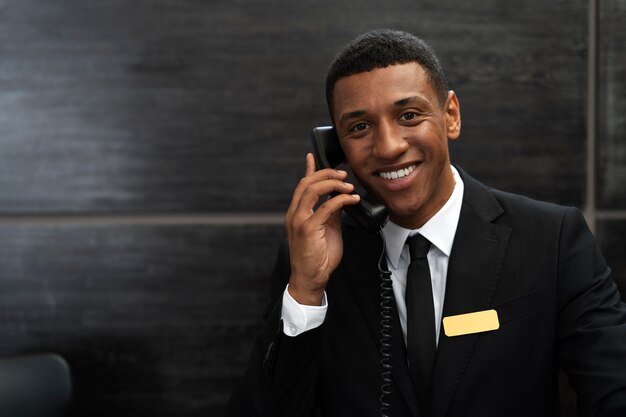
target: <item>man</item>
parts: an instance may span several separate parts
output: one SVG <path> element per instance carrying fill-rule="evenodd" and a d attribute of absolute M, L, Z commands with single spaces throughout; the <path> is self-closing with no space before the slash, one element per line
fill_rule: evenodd
<path fill-rule="evenodd" d="M 389 221 L 379 235 L 369 233 L 341 216 L 342 209 L 360 201 L 344 172 L 330 169 L 316 170 L 313 155 L 307 155 L 305 175 L 296 188 L 285 219 L 288 245 L 279 255 L 272 282 L 273 308 L 255 345 L 243 382 L 229 402 L 227 415 L 238 416 L 461 416 L 466 417 L 557 416 L 559 407 L 557 374 L 562 367 L 577 393 L 581 416 L 626 416 L 626 311 L 600 252 L 579 211 L 489 189 L 449 163 L 448 141 L 459 138 L 461 122 L 459 100 L 448 86 L 435 54 L 419 39 L 402 31 L 380 30 L 364 34 L 342 49 L 328 70 L 326 89 L 330 114 L 349 165 L 362 185 L 389 209 Z M 382 250 L 393 282 L 391 331 L 381 323 L 379 261 Z M 381 349 L 391 367 L 391 374 L 382 374 Z M 390 332 L 390 347 L 381 346 L 381 330 Z M 339 194 L 319 204 L 332 191 Z"/>

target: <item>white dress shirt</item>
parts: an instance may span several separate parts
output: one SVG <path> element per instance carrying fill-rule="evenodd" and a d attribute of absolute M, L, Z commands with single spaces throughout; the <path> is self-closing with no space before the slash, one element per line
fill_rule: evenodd
<path fill-rule="evenodd" d="M 457 227 L 461 209 L 464 189 L 464 185 L 456 169 L 451 166 L 455 183 L 455 187 L 451 196 L 441 209 L 419 229 L 412 230 L 403 228 L 389 221 L 383 229 L 386 242 L 386 256 L 388 267 L 391 273 L 395 301 L 406 344 L 406 306 L 405 299 L 406 277 L 410 260 L 409 250 L 405 240 L 410 236 L 419 233 L 432 243 L 427 256 L 431 277 L 435 315 L 436 333 L 436 341 L 439 338 L 447 277 L 448 263 Z M 325 294 L 321 306 L 308 306 L 297 303 L 285 288 L 281 315 L 284 333 L 289 336 L 297 336 L 303 332 L 317 327 L 323 323 L 327 310 L 328 302 Z"/>

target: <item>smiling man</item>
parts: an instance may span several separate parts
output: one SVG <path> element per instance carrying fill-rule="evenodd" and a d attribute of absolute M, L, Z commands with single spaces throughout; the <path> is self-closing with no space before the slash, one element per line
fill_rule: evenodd
<path fill-rule="evenodd" d="M 407 33 L 389 30 L 367 32 L 350 43 L 336 56 L 327 73 L 326 93 L 332 121 L 349 164 L 359 182 L 388 208 L 389 220 L 378 234 L 370 234 L 340 214 L 343 208 L 360 202 L 344 172 L 331 169 L 316 170 L 313 155 L 307 155 L 305 175 L 295 189 L 285 220 L 288 239 L 277 260 L 272 283 L 272 307 L 264 327 L 255 344 L 248 369 L 227 410 L 227 416 L 396 416 L 449 417 L 556 416 L 559 409 L 557 370 L 564 369 L 578 395 L 581 416 L 626 416 L 626 310 L 598 247 L 578 210 L 541 202 L 487 188 L 450 163 L 447 141 L 459 139 L 461 126 L 460 107 L 456 93 L 450 91 L 437 59 L 426 43 Z M 382 288 L 379 267 L 389 270 L 392 286 L 388 293 Z M 388 294 L 391 314 L 381 320 L 381 303 Z M 339 194 L 319 204 L 320 200 L 332 191 Z"/>
<path fill-rule="evenodd" d="M 416 61 L 371 70 L 337 80 L 333 92 L 333 119 L 337 121 L 336 127 L 344 151 L 356 176 L 367 189 L 375 194 L 388 208 L 393 222 L 409 229 L 418 229 L 443 206 L 452 193 L 455 183 L 450 165 L 447 141 L 458 138 L 460 131 L 460 115 L 458 101 L 454 92 L 447 92 L 444 100 L 439 99 L 437 92 L 429 81 L 428 73 Z"/>

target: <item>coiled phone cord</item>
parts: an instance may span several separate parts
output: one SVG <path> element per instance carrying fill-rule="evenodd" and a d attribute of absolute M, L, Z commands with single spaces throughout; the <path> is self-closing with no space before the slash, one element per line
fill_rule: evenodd
<path fill-rule="evenodd" d="M 392 316 L 393 290 L 391 277 L 391 273 L 384 263 L 384 258 L 386 254 L 386 244 L 384 234 L 381 229 L 379 233 L 383 242 L 381 254 L 378 263 L 378 267 L 381 279 L 380 284 L 381 295 L 380 308 L 380 322 L 381 326 L 380 335 L 380 344 L 381 383 L 380 390 L 381 394 L 379 398 L 380 404 L 380 417 L 388 417 L 387 412 L 391 409 L 390 398 L 392 391 L 392 374 L 393 368 L 391 364 L 392 354 Z"/>

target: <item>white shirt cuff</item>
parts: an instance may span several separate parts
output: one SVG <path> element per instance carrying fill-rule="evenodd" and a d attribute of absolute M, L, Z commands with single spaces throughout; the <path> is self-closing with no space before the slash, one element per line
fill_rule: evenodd
<path fill-rule="evenodd" d="M 283 321 L 283 332 L 288 336 L 295 337 L 302 333 L 320 326 L 324 321 L 328 305 L 327 300 L 326 293 L 324 292 L 321 306 L 317 306 L 301 305 L 288 293 L 288 284 L 284 292 L 282 302 L 281 318 Z"/>

